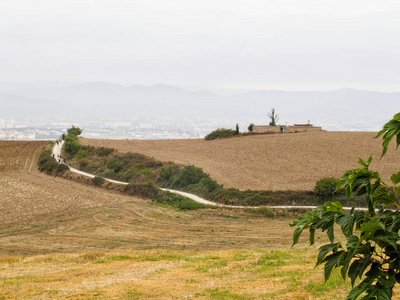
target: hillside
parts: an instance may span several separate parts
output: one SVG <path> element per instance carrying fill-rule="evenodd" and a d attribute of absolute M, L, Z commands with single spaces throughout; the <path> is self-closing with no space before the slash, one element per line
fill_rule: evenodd
<path fill-rule="evenodd" d="M 287 224 L 296 217 L 282 212 L 278 218 L 271 219 L 232 209 L 211 209 L 185 212 L 158 205 L 151 202 L 64 178 L 48 176 L 37 171 L 37 158 L 48 142 L 8 142 L 0 141 L 0 265 L 0 299 L 66 299 L 112 299 L 181 299 L 185 298 L 212 299 L 343 299 L 349 288 L 349 282 L 344 283 L 339 272 L 334 272 L 329 282 L 324 285 L 322 267 L 314 268 L 316 248 L 327 241 L 323 234 L 317 232 L 316 245 L 309 247 L 305 236 L 301 238 L 301 243 L 294 249 L 290 249 L 293 230 Z M 222 166 L 229 166 L 229 155 L 236 154 L 233 161 L 237 167 L 245 165 L 234 161 L 250 151 L 249 147 L 265 147 L 266 141 L 279 149 L 287 136 L 259 136 L 206 143 L 198 140 L 174 141 L 142 141 L 83 141 L 97 143 L 108 143 L 121 149 L 148 152 L 157 155 L 156 147 L 162 147 L 159 153 L 187 159 L 190 163 L 197 164 L 207 161 L 207 153 L 210 166 L 219 159 Z M 247 166 L 247 172 L 254 172 L 255 162 L 249 159 L 244 161 Z M 293 148 L 299 140 L 308 136 L 298 134 L 292 137 Z M 281 153 L 285 159 L 297 151 L 291 148 Z M 328 134 L 318 137 L 326 142 L 334 136 Z M 370 147 L 370 139 L 363 146 Z M 220 176 L 225 178 L 226 168 Z M 338 150 L 334 147 L 328 154 Z M 340 141 L 344 134 L 338 134 Z M 319 157 L 316 152 L 309 154 Z M 398 288 L 394 295 L 399 296 Z M 388 170 L 394 166 L 389 163 Z M 356 136 L 351 136 L 353 143 Z M 232 181 L 237 179 L 227 176 Z M 394 157 L 392 152 L 388 157 Z"/>
<path fill-rule="evenodd" d="M 157 205 L 148 200 L 141 199 L 59 177 L 53 177 L 37 171 L 37 157 L 48 142 L 12 142 L 0 141 L 0 256 L 12 254 L 17 255 L 27 255 L 60 252 L 70 252 L 105 249 L 185 249 L 189 250 L 206 249 L 213 249 L 281 247 L 291 243 L 291 228 L 287 225 L 289 220 L 274 221 L 256 216 L 251 222 L 246 221 L 248 216 L 240 214 L 231 218 L 231 211 L 222 212 L 214 209 L 185 212 Z M 284 236 L 276 229 L 284 227 Z M 265 222 L 271 222 L 270 226 L 264 226 Z"/>
<path fill-rule="evenodd" d="M 315 182 L 324 177 L 340 177 L 347 170 L 358 166 L 358 157 L 366 159 L 372 154 L 375 159 L 372 164 L 373 169 L 381 172 L 384 178 L 388 179 L 391 174 L 398 171 L 398 154 L 391 148 L 383 159 L 379 160 L 382 149 L 380 140 L 374 139 L 375 133 L 355 132 L 322 132 L 320 133 L 304 133 L 250 136 L 212 141 L 196 140 L 112 140 L 80 139 L 82 144 L 115 148 L 122 152 L 138 152 L 165 161 L 173 161 L 177 163 L 188 165 L 192 164 L 202 168 L 220 183 L 227 187 L 233 187 L 241 189 L 268 190 L 311 190 L 315 186 Z"/>

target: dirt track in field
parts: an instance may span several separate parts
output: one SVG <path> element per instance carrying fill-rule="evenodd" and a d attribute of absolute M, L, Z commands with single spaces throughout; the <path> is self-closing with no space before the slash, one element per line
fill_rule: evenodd
<path fill-rule="evenodd" d="M 1 141 L 0 146 L 0 224 L 8 223 L 40 217 L 44 217 L 53 215 L 58 212 L 71 212 L 94 208 L 117 201 L 127 201 L 127 197 L 116 196 L 109 194 L 105 194 L 100 190 L 79 184 L 72 181 L 54 177 L 41 173 L 37 169 L 37 159 L 47 142 L 7 141 Z"/>
<path fill-rule="evenodd" d="M 278 134 L 250 136 L 212 141 L 196 140 L 114 140 L 80 139 L 82 144 L 115 148 L 122 152 L 136 152 L 148 155 L 164 161 L 172 161 L 186 165 L 194 165 L 202 168 L 220 183 L 227 187 L 235 187 L 240 189 L 269 190 L 312 190 L 317 180 L 326 177 L 340 177 L 348 169 L 358 167 L 358 157 L 366 159 L 372 154 L 374 158 L 372 169 L 380 172 L 384 179 L 388 180 L 391 174 L 399 171 L 400 150 L 396 152 L 393 144 L 384 159 L 379 160 L 382 151 L 381 139 L 374 139 L 375 133 L 355 132 L 320 132 L 314 133 Z"/>
<path fill-rule="evenodd" d="M 274 220 L 246 215 L 242 211 L 213 209 L 184 212 L 154 204 L 150 201 L 127 196 L 102 188 L 98 188 L 71 180 L 47 175 L 37 170 L 37 159 L 47 142 L 0 141 L 0 255 L 27 255 L 60 252 L 72 252 L 105 249 L 185 249 L 189 250 L 206 249 L 259 248 L 277 248 L 288 247 L 291 243 L 292 230 L 288 225 L 291 219 Z"/>

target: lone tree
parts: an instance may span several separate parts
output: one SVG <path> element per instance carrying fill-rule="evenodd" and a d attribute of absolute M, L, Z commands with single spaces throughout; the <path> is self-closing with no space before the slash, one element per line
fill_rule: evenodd
<path fill-rule="evenodd" d="M 316 265 L 324 264 L 325 281 L 329 280 L 333 268 L 340 268 L 343 279 L 350 278 L 353 287 L 346 299 L 353 300 L 361 296 L 362 299 L 387 300 L 392 298 L 392 292 L 395 285 L 400 282 L 400 171 L 390 177 L 391 182 L 384 182 L 379 173 L 370 170 L 372 156 L 366 161 L 359 159 L 360 167 L 346 172 L 338 181 L 336 191 L 344 186 L 348 199 L 354 194 L 364 195 L 368 211 L 357 210 L 353 207 L 350 212 L 345 212 L 340 202 L 327 202 L 304 215 L 289 225 L 297 227 L 293 235 L 293 245 L 297 243 L 304 229 L 309 229 L 309 237 L 310 245 L 314 244 L 315 231 L 320 229 L 326 232 L 330 242 L 320 247 Z M 376 137 L 383 136 L 383 148 L 382 157 L 386 154 L 389 142 L 395 137 L 397 146 L 400 146 L 400 113 L 398 113 L 386 124 Z M 336 240 L 334 233 L 335 223 L 340 227 L 345 237 L 344 241 Z"/>
<path fill-rule="evenodd" d="M 237 122 L 236 127 L 235 133 L 237 136 L 240 132 L 239 131 L 239 126 Z"/>
<path fill-rule="evenodd" d="M 268 116 L 271 120 L 269 124 L 271 126 L 276 126 L 279 119 L 279 115 L 277 114 L 276 113 L 274 108 L 273 107 L 270 113 L 268 113 Z"/>

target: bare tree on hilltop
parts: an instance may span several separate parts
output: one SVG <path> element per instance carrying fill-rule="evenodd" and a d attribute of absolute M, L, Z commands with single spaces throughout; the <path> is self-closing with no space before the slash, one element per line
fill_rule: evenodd
<path fill-rule="evenodd" d="M 279 119 L 279 115 L 277 114 L 276 113 L 274 108 L 273 107 L 270 113 L 268 113 L 268 116 L 271 120 L 269 124 L 271 126 L 276 126 Z"/>

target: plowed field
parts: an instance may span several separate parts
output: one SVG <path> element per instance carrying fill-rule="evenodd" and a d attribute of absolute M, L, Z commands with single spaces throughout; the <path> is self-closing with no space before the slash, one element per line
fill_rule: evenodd
<path fill-rule="evenodd" d="M 231 210 L 223 211 L 215 209 L 189 212 L 177 211 L 154 204 L 149 200 L 140 199 L 58 177 L 53 177 L 37 171 L 37 159 L 47 142 L 15 142 L 1 141 L 0 146 L 0 256 L 11 253 L 25 255 L 38 253 L 71 252 L 100 249 L 210 249 L 285 247 L 291 243 L 291 229 L 288 225 L 289 220 L 273 220 L 258 217 L 253 218 Z"/>
<path fill-rule="evenodd" d="M 372 154 L 374 158 L 372 168 L 380 172 L 387 181 L 392 173 L 399 171 L 399 163 L 400 151 L 395 152 L 392 146 L 385 157 L 379 161 L 382 149 L 380 139 L 374 139 L 375 133 L 353 132 L 322 132 L 318 133 L 303 133 L 262 135 L 209 141 L 199 140 L 109 140 L 81 139 L 82 144 L 115 148 L 122 152 L 138 152 L 165 161 L 173 161 L 177 163 L 201 167 L 215 179 L 226 187 L 235 187 L 240 189 L 269 190 L 312 190 L 317 180 L 326 177 L 340 177 L 348 169 L 358 167 L 358 157 L 366 159 Z"/>
<path fill-rule="evenodd" d="M 305 235 L 295 249 L 306 250 L 290 250 L 292 230 L 287 224 L 295 217 L 279 217 L 271 219 L 249 215 L 240 210 L 214 209 L 185 212 L 157 205 L 150 202 L 63 178 L 48 176 L 37 171 L 37 158 L 47 142 L 6 142 L 0 141 L 0 299 L 95 299 L 182 299 L 187 298 L 210 299 L 343 299 L 351 287 L 349 282 L 343 283 L 339 272 L 334 272 L 329 283 L 323 284 L 323 267 L 314 268 L 317 248 L 328 240 L 319 231 L 316 236 L 317 244 L 308 249 Z M 105 141 L 83 140 L 88 143 L 144 153 L 162 159 L 200 166 L 223 184 L 245 188 L 250 186 L 263 188 L 275 181 L 278 188 L 281 179 L 297 178 L 303 185 L 313 172 L 324 174 L 326 166 L 330 166 L 328 174 L 334 170 L 342 172 L 347 168 L 346 161 L 354 163 L 356 156 L 371 152 L 379 154 L 380 148 L 376 140 L 370 140 L 371 134 L 349 134 L 347 149 L 343 138 L 346 134 L 321 135 L 324 152 L 309 144 L 310 153 L 304 150 L 306 134 L 289 136 L 265 136 L 206 142 L 197 140 L 175 141 Z M 391 153 L 383 162 L 383 172 L 394 169 L 396 165 L 388 160 L 398 157 Z M 323 156 L 329 156 L 333 161 L 318 167 L 317 161 L 324 162 Z M 265 160 L 270 160 L 271 164 L 256 159 L 255 148 Z M 356 136 L 365 151 L 352 153 L 358 147 Z M 306 157 L 304 162 L 299 158 L 293 159 L 296 152 Z M 286 166 L 286 170 L 278 169 L 275 160 Z M 266 170 L 277 172 L 276 176 L 266 176 Z M 338 141 L 331 142 L 336 135 Z M 395 298 L 400 294 L 396 291 Z"/>

